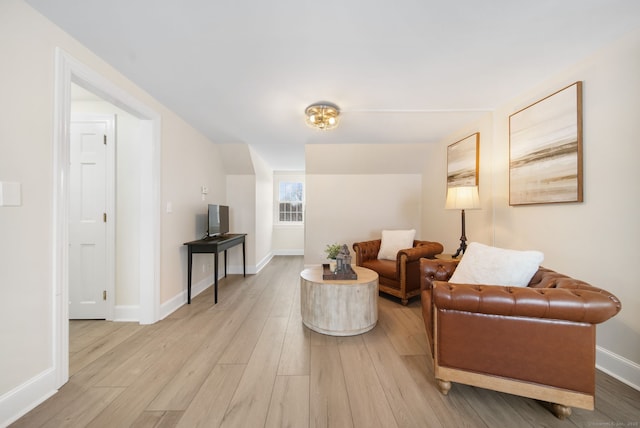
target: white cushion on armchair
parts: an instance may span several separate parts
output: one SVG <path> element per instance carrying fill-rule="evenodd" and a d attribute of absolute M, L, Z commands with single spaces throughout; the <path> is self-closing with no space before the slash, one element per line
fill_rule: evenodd
<path fill-rule="evenodd" d="M 453 274 L 449 280 L 450 283 L 467 284 L 478 284 L 512 286 L 526 287 L 544 259 L 543 253 L 539 251 L 526 251 L 512 250 L 493 247 L 478 243 L 472 242 L 468 246 L 462 258 Z"/>
<path fill-rule="evenodd" d="M 410 230 L 383 230 L 382 233 L 381 244 L 377 259 L 396 260 L 398 252 L 403 249 L 412 248 L 416 232 L 414 228 Z"/>

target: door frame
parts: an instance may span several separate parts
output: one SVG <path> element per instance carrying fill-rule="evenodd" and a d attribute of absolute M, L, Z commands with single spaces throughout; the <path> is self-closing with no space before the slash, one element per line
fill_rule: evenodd
<path fill-rule="evenodd" d="M 112 140 L 107 139 L 105 162 L 105 212 L 107 217 L 105 239 L 105 290 L 107 294 L 105 313 L 105 320 L 114 320 L 115 316 L 115 262 L 116 252 L 115 248 L 116 232 L 116 224 L 117 220 L 115 207 L 116 189 L 116 160 L 117 128 L 116 115 L 111 113 L 70 113 L 70 122 L 89 122 L 94 123 L 98 122 L 106 124 L 107 132 L 112 137 Z M 72 178 L 70 175 L 70 182 Z"/>
<path fill-rule="evenodd" d="M 150 324 L 159 320 L 160 308 L 160 220 L 161 206 L 160 202 L 161 162 L 161 115 L 58 47 L 55 52 L 55 63 L 53 143 L 53 241 L 52 256 L 53 280 L 52 312 L 53 322 L 52 358 L 54 362 L 56 389 L 67 382 L 69 377 L 69 331 L 68 308 L 69 278 L 68 230 L 69 214 L 69 144 L 71 112 L 71 82 L 77 84 L 140 119 L 140 147 L 145 156 L 140 156 L 140 185 L 142 189 L 139 208 L 140 259 L 140 300 L 139 323 Z"/>

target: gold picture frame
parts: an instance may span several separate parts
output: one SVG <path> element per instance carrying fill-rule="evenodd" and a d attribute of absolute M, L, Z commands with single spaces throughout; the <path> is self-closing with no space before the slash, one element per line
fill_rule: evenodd
<path fill-rule="evenodd" d="M 452 144 L 447 147 L 447 187 L 472 186 L 479 186 L 479 151 L 480 133 L 476 132 Z"/>
<path fill-rule="evenodd" d="M 509 205 L 519 205 L 583 202 L 582 151 L 582 82 L 578 81 L 510 115 L 509 120 Z"/>

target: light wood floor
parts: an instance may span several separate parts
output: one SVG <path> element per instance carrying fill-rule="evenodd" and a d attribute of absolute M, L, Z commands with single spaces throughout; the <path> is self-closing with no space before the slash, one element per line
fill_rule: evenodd
<path fill-rule="evenodd" d="M 99 321 L 73 321 L 70 326 L 70 380 L 58 393 L 15 423 L 15 427 L 197 427 L 448 427 L 585 427 L 640 426 L 640 393 L 604 374 L 597 373 L 596 411 L 575 410 L 569 420 L 559 421 L 538 401 L 456 384 L 447 397 L 443 396 L 436 389 L 418 299 L 405 306 L 384 297 L 379 297 L 379 323 L 372 331 L 359 336 L 341 338 L 325 336 L 306 329 L 300 320 L 299 273 L 303 267 L 302 257 L 277 257 L 255 276 L 231 275 L 220 283 L 219 303 L 214 306 L 211 288 L 164 320 L 150 326 Z"/>

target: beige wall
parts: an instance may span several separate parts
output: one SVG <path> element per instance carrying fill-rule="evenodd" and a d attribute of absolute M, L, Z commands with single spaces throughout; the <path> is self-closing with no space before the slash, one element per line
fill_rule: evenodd
<path fill-rule="evenodd" d="M 475 241 L 490 245 L 493 241 L 493 232 L 492 159 L 493 116 L 488 112 L 484 118 L 469 125 L 439 144 L 429 147 L 429 152 L 426 157 L 422 176 L 423 200 L 423 206 L 422 227 L 426 238 L 443 244 L 445 253 L 454 253 L 460 244 L 461 228 L 461 210 L 444 210 L 446 197 L 447 181 L 447 146 L 456 142 L 476 132 L 480 132 L 479 153 L 480 158 L 479 177 L 479 193 L 481 208 L 477 210 L 465 210 L 466 234 L 468 242 Z"/>
<path fill-rule="evenodd" d="M 230 207 L 230 226 L 231 232 L 246 233 L 246 273 L 257 273 L 271 258 L 272 254 L 271 250 L 273 219 L 273 172 L 259 155 L 249 149 L 254 174 L 227 174 L 227 202 Z M 229 264 L 228 268 L 230 273 L 242 273 L 242 254 L 240 249 L 230 249 L 229 254 Z"/>
<path fill-rule="evenodd" d="M 430 147 L 425 144 L 344 144 L 336 145 L 313 144 L 305 147 L 306 179 L 306 209 L 304 257 L 307 265 L 321 264 L 326 260 L 324 250 L 327 244 L 347 244 L 351 252 L 353 242 L 380 238 L 382 229 L 416 229 L 416 239 L 430 239 L 421 231 L 422 215 L 422 168 Z"/>
<path fill-rule="evenodd" d="M 186 291 L 187 273 L 187 248 L 182 243 L 203 237 L 207 228 L 207 204 L 226 199 L 225 170 L 218 151 L 218 147 L 170 112 L 163 114 L 162 129 L 162 158 L 161 173 L 162 177 L 161 218 L 162 223 L 161 236 L 161 302 L 165 302 Z M 197 282 L 206 276 L 211 278 L 213 273 L 210 269 L 203 273 L 202 265 L 211 266 L 210 258 L 201 257 L 193 268 L 193 283 Z M 201 190 L 203 185 L 209 189 L 203 200 Z M 172 212 L 168 212 L 167 207 L 169 203 L 172 207 Z"/>
<path fill-rule="evenodd" d="M 256 178 L 255 174 L 229 174 L 226 179 L 227 187 L 227 203 L 230 207 L 230 229 L 234 232 L 247 234 L 246 241 L 246 264 L 248 268 L 257 266 L 256 249 Z M 229 250 L 230 272 L 237 272 L 241 269 L 242 257 L 241 252 L 236 248 Z"/>
<path fill-rule="evenodd" d="M 246 241 L 246 268 L 248 273 L 256 273 L 271 259 L 273 189 L 272 191 L 273 171 L 260 156 L 248 144 L 218 144 L 226 172 L 227 203 L 230 207 L 230 227 L 232 232 L 247 234 Z M 242 273 L 242 254 L 240 249 L 231 249 L 229 253 L 229 273 Z"/>
<path fill-rule="evenodd" d="M 255 208 L 254 212 L 256 233 L 255 238 L 255 256 L 258 267 L 264 266 L 272 258 L 273 213 L 274 198 L 273 197 L 273 171 L 259 155 L 253 150 L 250 151 L 256 174 L 255 179 L 256 193 Z"/>
<path fill-rule="evenodd" d="M 186 252 L 181 243 L 198 237 L 197 216 L 206 210 L 199 191 L 201 185 L 209 185 L 211 197 L 225 198 L 224 171 L 216 146 L 108 65 L 21 1 L 17 0 L 3 0 L 0 4 L 0 55 L 3 59 L 0 76 L 0 180 L 20 182 L 22 187 L 22 205 L 18 207 L 0 207 L 0 335 L 3 343 L 0 358 L 0 424 L 23 409 L 7 405 L 14 398 L 29 393 L 35 395 L 24 399 L 34 401 L 52 391 L 55 385 L 48 383 L 55 365 L 53 359 L 53 267 L 52 263 L 53 203 L 52 192 L 53 160 L 54 70 L 55 48 L 60 47 L 72 56 L 159 114 L 162 121 L 162 170 L 161 194 L 163 210 L 161 221 L 161 303 L 182 293 L 186 288 Z M 172 202 L 173 213 L 165 213 L 166 202 Z"/>
<path fill-rule="evenodd" d="M 640 170 L 636 165 L 640 156 L 640 145 L 637 137 L 640 133 L 640 30 L 516 98 L 495 112 L 494 169 L 495 245 L 519 248 L 537 248 L 545 253 L 545 265 L 611 291 L 621 299 L 624 308 L 619 315 L 598 327 L 597 344 L 603 348 L 640 366 L 640 295 L 634 261 L 640 259 L 638 214 L 640 210 L 639 190 Z M 578 80 L 583 81 L 584 181 L 584 203 L 509 207 L 508 202 L 508 115 Z M 626 364 L 614 357 L 606 361 L 609 366 Z M 640 386 L 640 370 L 636 367 L 633 382 Z M 605 363 L 604 354 L 599 353 L 599 363 Z"/>
<path fill-rule="evenodd" d="M 324 250 L 327 244 L 347 244 L 352 253 L 352 244 L 356 242 L 380 238 L 382 229 L 416 229 L 416 239 L 425 238 L 420 230 L 421 216 L 421 176 L 417 174 L 356 175 L 340 174 L 307 174 L 306 179 L 307 198 L 306 203 L 305 242 L 304 260 L 306 265 L 315 265 L 327 262 Z"/>

